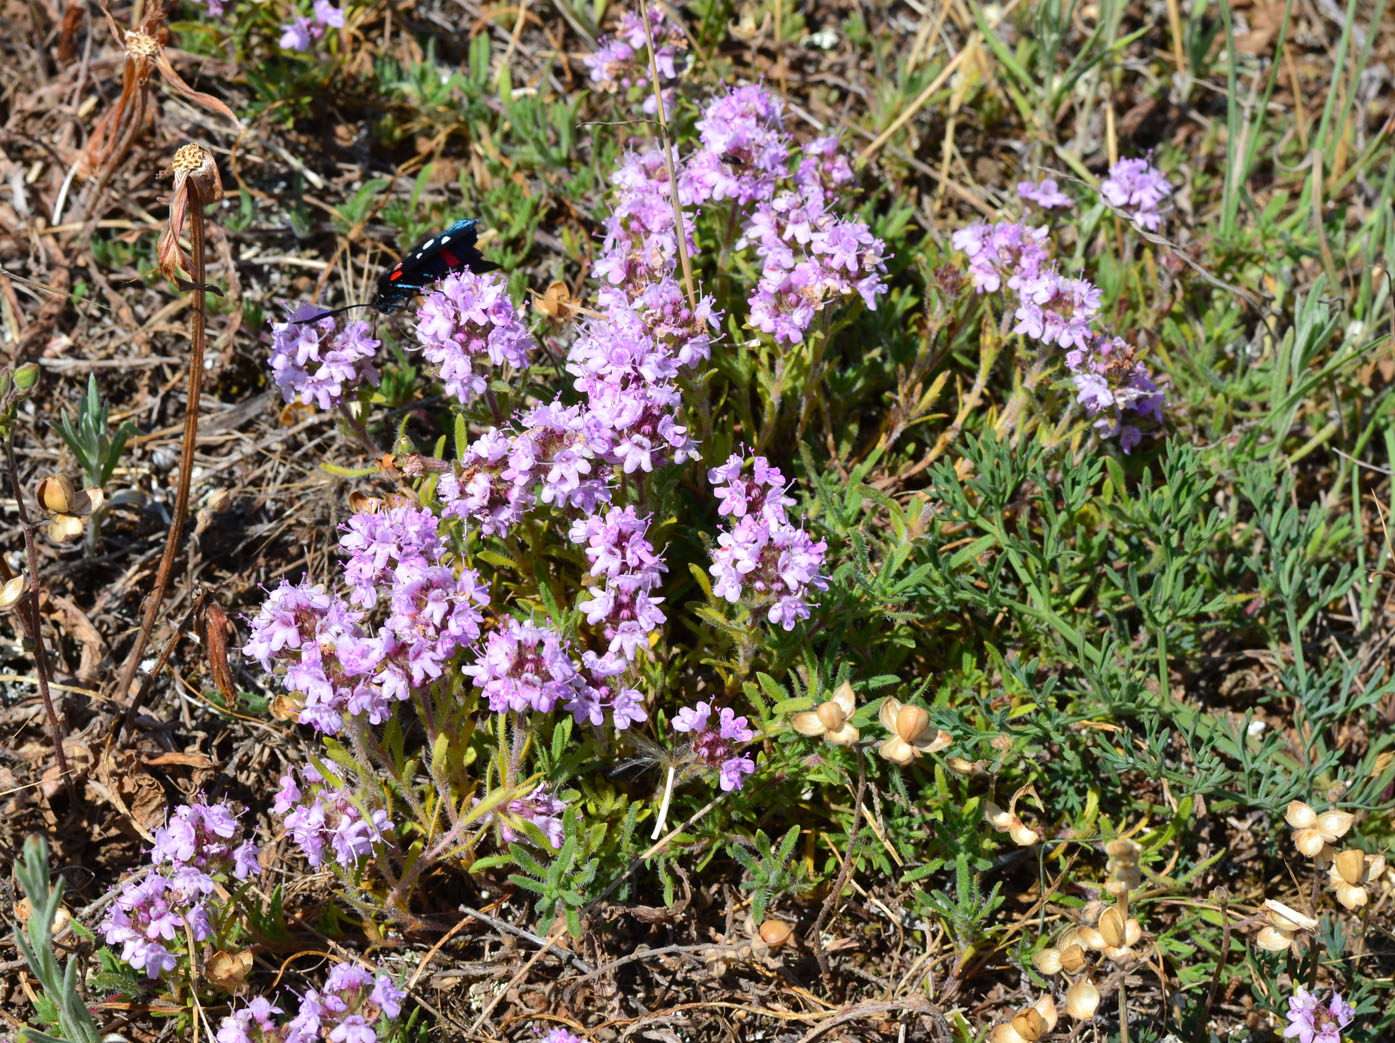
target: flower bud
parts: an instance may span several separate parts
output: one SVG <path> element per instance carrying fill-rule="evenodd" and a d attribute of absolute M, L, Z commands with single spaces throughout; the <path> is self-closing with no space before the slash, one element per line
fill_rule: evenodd
<path fill-rule="evenodd" d="M 36 386 L 39 375 L 39 367 L 33 363 L 27 363 L 17 368 L 13 373 L 13 384 L 21 394 L 26 394 Z"/>

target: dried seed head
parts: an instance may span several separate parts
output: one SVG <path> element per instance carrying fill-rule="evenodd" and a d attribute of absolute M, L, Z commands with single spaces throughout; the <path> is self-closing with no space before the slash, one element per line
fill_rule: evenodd
<path fill-rule="evenodd" d="M 1083 978 L 1072 985 L 1067 994 L 1066 1009 L 1071 1016 L 1079 1020 L 1088 1020 L 1092 1018 L 1099 1005 L 1100 995 L 1095 985 L 1087 978 Z"/>
<path fill-rule="evenodd" d="M 161 49 L 159 42 L 153 37 L 138 30 L 131 30 L 125 33 L 124 42 L 126 51 L 129 56 L 141 59 L 152 60 L 157 57 Z"/>
<path fill-rule="evenodd" d="M 1138 864 L 1141 849 L 1137 843 L 1130 839 L 1124 838 L 1117 838 L 1105 844 L 1105 851 L 1111 860 L 1121 865 Z"/>

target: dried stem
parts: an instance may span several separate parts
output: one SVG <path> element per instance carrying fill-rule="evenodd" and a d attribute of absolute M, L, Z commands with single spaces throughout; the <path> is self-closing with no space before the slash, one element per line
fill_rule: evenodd
<path fill-rule="evenodd" d="M 865 757 L 861 745 L 854 745 L 857 758 L 858 780 L 853 807 L 853 819 L 848 835 L 847 846 L 839 872 L 830 891 L 810 932 L 810 940 L 823 977 L 827 978 L 830 973 L 829 963 L 822 941 L 821 932 L 840 896 L 850 874 L 860 824 L 866 785 Z"/>
<path fill-rule="evenodd" d="M 186 409 L 175 503 L 164 551 L 136 641 L 123 667 L 116 691 L 117 698 L 124 701 L 127 697 L 168 589 L 187 512 L 197 430 L 205 344 L 206 308 L 204 208 L 206 202 L 199 179 L 191 177 L 183 180 L 182 191 L 187 193 L 191 244 L 189 271 L 193 296 L 191 314 L 191 344 Z"/>
<path fill-rule="evenodd" d="M 681 266 L 690 309 L 696 312 L 698 304 L 691 263 L 686 246 L 686 226 L 680 201 L 673 157 L 673 152 L 653 42 L 647 2 L 640 2 L 639 9 L 644 25 L 652 87 L 656 105 L 656 112 L 663 142 L 665 164 L 670 185 L 671 200 L 675 221 L 675 240 Z"/>
<path fill-rule="evenodd" d="M 77 795 L 63 746 L 63 730 L 55 709 L 49 685 L 49 665 L 42 632 L 42 622 L 39 610 L 39 558 L 25 504 L 13 448 L 13 428 L 8 428 L 3 441 L 6 467 L 15 499 L 24 542 L 29 573 L 29 586 L 16 607 L 23 626 L 33 645 L 36 677 L 55 754 L 56 765 L 74 803 Z"/>

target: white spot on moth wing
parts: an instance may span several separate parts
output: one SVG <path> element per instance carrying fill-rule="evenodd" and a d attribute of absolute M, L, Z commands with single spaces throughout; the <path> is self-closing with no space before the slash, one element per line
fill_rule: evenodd
<path fill-rule="evenodd" d="M 417 251 L 418 255 L 423 254 L 432 248 L 436 241 L 434 237 L 421 244 Z"/>
<path fill-rule="evenodd" d="M 442 234 L 440 241 L 443 246 L 449 244 L 452 237 L 448 234 Z"/>

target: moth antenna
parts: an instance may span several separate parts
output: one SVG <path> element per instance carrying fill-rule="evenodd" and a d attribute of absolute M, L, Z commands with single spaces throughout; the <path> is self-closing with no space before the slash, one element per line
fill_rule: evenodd
<path fill-rule="evenodd" d="M 371 307 L 371 302 L 362 302 L 324 311 L 312 316 L 300 319 L 288 320 L 288 324 L 295 325 L 318 321 L 323 318 L 343 313 L 353 309 Z"/>

